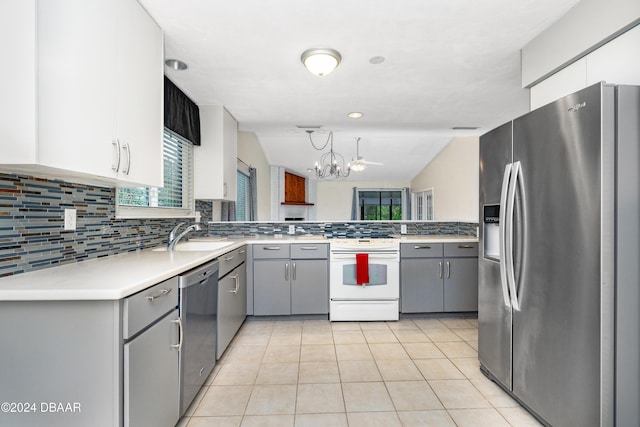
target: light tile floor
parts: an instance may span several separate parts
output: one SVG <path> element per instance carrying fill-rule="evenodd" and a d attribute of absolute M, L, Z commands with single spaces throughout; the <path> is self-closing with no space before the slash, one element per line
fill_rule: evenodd
<path fill-rule="evenodd" d="M 331 427 L 456 426 L 461 427 L 540 426 L 538 422 L 497 386 L 480 373 L 477 358 L 477 320 L 462 318 L 414 318 L 391 322 L 345 322 L 333 323 L 323 320 L 248 320 L 242 327 L 178 426 L 183 427 L 269 426 L 284 427 Z"/>

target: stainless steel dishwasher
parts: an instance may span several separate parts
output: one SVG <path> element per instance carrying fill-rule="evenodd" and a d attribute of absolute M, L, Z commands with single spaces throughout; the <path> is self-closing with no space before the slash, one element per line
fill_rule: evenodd
<path fill-rule="evenodd" d="M 180 415 L 183 415 L 213 369 L 216 361 L 216 344 L 218 281 L 219 266 L 217 260 L 202 265 L 179 276 L 179 311 L 183 329 L 182 347 L 179 360 L 180 378 Z"/>

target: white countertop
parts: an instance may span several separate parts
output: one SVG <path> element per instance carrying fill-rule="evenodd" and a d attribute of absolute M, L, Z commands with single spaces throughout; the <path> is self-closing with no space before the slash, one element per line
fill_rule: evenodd
<path fill-rule="evenodd" d="M 331 240 L 320 236 L 290 236 L 285 235 L 281 238 L 277 237 L 230 239 L 231 244 L 221 249 L 210 251 L 155 251 L 148 249 L 80 262 L 75 262 L 64 265 L 6 277 L 0 279 L 0 301 L 57 300 L 116 300 L 126 297 L 167 279 L 189 270 L 245 244 L 274 243 L 330 243 Z M 477 238 L 470 237 L 416 236 L 398 236 L 400 242 L 408 241 L 415 242 L 477 242 Z"/>
<path fill-rule="evenodd" d="M 186 251 L 160 252 L 145 250 L 120 254 L 112 256 L 64 265 L 6 277 L 0 279 L 0 301 L 39 300 L 110 300 L 121 299 L 183 272 L 198 266 L 244 244 L 240 241 L 215 251 Z"/>
<path fill-rule="evenodd" d="M 464 236 L 428 235 L 393 235 L 393 237 L 401 241 L 399 243 L 443 243 L 478 242 L 478 237 Z"/>

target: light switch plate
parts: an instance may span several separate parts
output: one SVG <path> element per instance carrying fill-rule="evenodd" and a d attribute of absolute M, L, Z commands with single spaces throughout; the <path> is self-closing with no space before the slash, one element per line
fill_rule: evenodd
<path fill-rule="evenodd" d="M 64 211 L 64 230 L 76 230 L 76 209 L 72 209 L 66 208 Z"/>
<path fill-rule="evenodd" d="M 289 225 L 288 228 L 288 234 L 295 234 L 295 226 L 293 225 Z"/>
<path fill-rule="evenodd" d="M 401 234 L 406 234 L 407 232 L 407 225 L 405 224 L 401 224 Z"/>

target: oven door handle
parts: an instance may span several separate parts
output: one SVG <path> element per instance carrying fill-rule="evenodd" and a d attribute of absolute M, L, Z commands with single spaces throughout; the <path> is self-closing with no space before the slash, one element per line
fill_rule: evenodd
<path fill-rule="evenodd" d="M 395 255 L 391 254 L 386 255 L 378 254 L 369 254 L 369 261 L 376 260 L 399 260 L 399 257 L 396 253 Z M 331 260 L 339 261 L 344 260 L 350 260 L 355 262 L 355 255 L 346 255 L 344 254 L 336 255 L 335 254 L 331 256 Z"/>
<path fill-rule="evenodd" d="M 398 252 L 332 252 L 331 255 L 332 258 L 355 258 L 357 254 L 368 254 L 370 258 L 398 258 L 399 255 Z"/>

